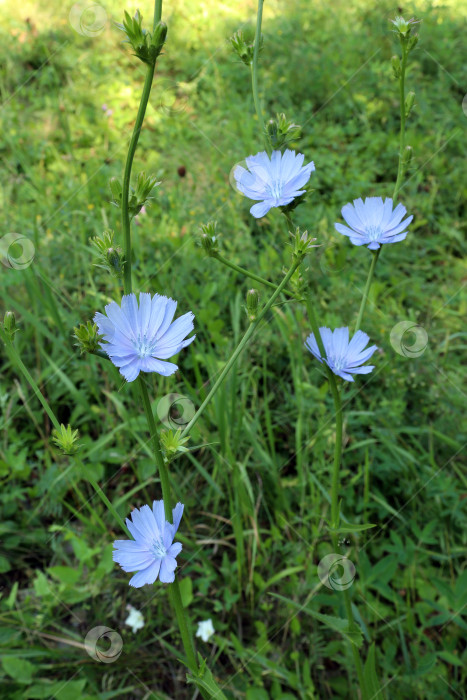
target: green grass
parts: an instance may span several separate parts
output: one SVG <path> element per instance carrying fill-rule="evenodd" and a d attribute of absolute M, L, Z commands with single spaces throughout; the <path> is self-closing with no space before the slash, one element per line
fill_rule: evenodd
<path fill-rule="evenodd" d="M 167 590 L 161 585 L 134 590 L 111 556 L 112 542 L 122 534 L 89 485 L 89 478 L 97 480 L 121 516 L 161 495 L 142 410 L 134 385 L 125 385 L 110 363 L 93 356 L 79 356 L 72 329 L 122 293 L 96 262 L 89 239 L 110 226 L 121 244 L 119 211 L 110 205 L 109 178 L 121 175 L 145 71 L 128 53 L 111 21 L 136 8 L 103 1 L 109 20 L 103 33 L 93 38 L 78 35 L 68 23 L 69 5 L 56 2 L 4 3 L 0 53 L 2 234 L 16 231 L 34 242 L 35 261 L 23 271 L 0 267 L 1 306 L 17 313 L 15 346 L 60 421 L 79 429 L 83 469 L 59 452 L 51 440 L 51 424 L 33 393 L 3 351 L 0 396 L 1 679 L 4 698 L 189 698 L 179 636 L 167 609 Z M 362 657 L 375 641 L 378 674 L 387 699 L 465 697 L 467 574 L 465 570 L 466 474 L 463 464 L 462 318 L 465 314 L 464 272 L 466 116 L 461 107 L 467 83 L 464 43 L 467 6 L 452 2 L 439 6 L 421 3 L 403 9 L 405 17 L 422 17 L 419 45 L 411 57 L 406 89 L 416 91 L 416 107 L 408 122 L 407 141 L 415 149 L 411 169 L 399 197 L 415 218 L 406 241 L 383 249 L 362 328 L 380 348 L 374 373 L 342 388 L 346 410 L 340 510 L 348 521 L 378 525 L 341 543 L 357 569 L 351 593 L 363 634 Z M 354 675 L 351 653 L 340 635 L 322 624 L 312 613 L 345 617 L 341 595 L 318 585 L 317 564 L 331 549 L 325 519 L 330 517 L 329 473 L 334 443 L 332 400 L 325 375 L 301 343 L 310 330 L 304 305 L 277 305 L 193 431 L 191 450 L 172 464 L 173 489 L 186 508 L 179 535 L 184 547 L 178 571 L 192 623 L 212 617 L 217 636 L 199 648 L 229 699 L 348 698 Z M 247 213 L 250 205 L 229 186 L 232 165 L 262 149 L 247 69 L 234 58 L 226 39 L 239 28 L 254 30 L 255 2 L 190 2 L 163 3 L 169 41 L 160 61 L 133 171 L 146 170 L 163 180 L 153 204 L 134 229 L 133 289 L 162 293 L 177 299 L 179 312 L 194 311 L 197 340 L 179 358 L 180 372 L 173 378 L 146 375 L 155 410 L 158 397 L 177 391 L 199 406 L 247 326 L 245 295 L 252 283 L 203 255 L 195 239 L 201 223 L 217 219 L 223 256 L 277 283 L 290 258 L 285 228 L 277 211 L 257 222 Z M 397 12 L 390 3 L 334 3 L 332 7 L 297 0 L 265 3 L 259 87 L 267 117 L 281 110 L 303 127 L 303 138 L 293 146 L 315 162 L 311 196 L 295 212 L 295 221 L 319 240 L 303 274 L 314 293 L 321 326 L 354 325 L 371 255 L 351 245 L 333 230 L 343 204 L 359 196 L 391 196 L 398 168 L 398 97 L 389 59 L 399 48 L 386 20 Z M 100 624 L 116 630 L 123 639 L 122 655 L 112 664 L 97 663 L 83 650 L 86 633 Z M 404 319 L 419 323 L 427 333 L 428 347 L 418 358 L 407 358 L 393 351 L 390 330 Z M 124 623 L 128 602 L 142 611 L 147 624 L 136 635 Z M 147 1 L 138 4 L 148 23 L 153 9 Z"/>

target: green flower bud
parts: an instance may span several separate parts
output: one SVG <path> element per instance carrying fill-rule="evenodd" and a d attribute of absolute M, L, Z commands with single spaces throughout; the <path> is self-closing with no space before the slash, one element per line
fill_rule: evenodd
<path fill-rule="evenodd" d="M 120 180 L 116 177 L 112 177 L 109 182 L 110 187 L 113 199 L 112 198 L 112 202 L 115 206 L 119 207 L 121 206 L 122 192 L 122 186 Z"/>
<path fill-rule="evenodd" d="M 317 239 L 310 237 L 307 231 L 301 232 L 299 227 L 296 227 L 295 232 L 290 234 L 293 240 L 293 250 L 292 257 L 294 261 L 298 259 L 302 260 L 311 249 L 318 246 L 314 245 L 314 243 Z"/>
<path fill-rule="evenodd" d="M 233 49 L 243 63 L 248 66 L 252 63 L 254 54 L 254 41 L 248 42 L 244 37 L 242 32 L 238 30 L 229 40 Z M 263 38 L 261 35 L 259 49 L 261 52 L 263 45 Z"/>
<path fill-rule="evenodd" d="M 94 352 L 100 349 L 99 342 L 101 338 L 98 333 L 97 325 L 88 320 L 86 325 L 80 323 L 79 327 L 74 327 L 74 336 L 78 341 L 75 345 L 80 348 L 81 354 Z"/>
<path fill-rule="evenodd" d="M 79 447 L 76 443 L 78 436 L 78 430 L 72 431 L 70 424 L 65 428 L 64 424 L 61 424 L 59 432 L 56 428 L 52 430 L 52 441 L 62 450 L 64 454 L 72 455 L 78 451 Z"/>
<path fill-rule="evenodd" d="M 181 437 L 182 429 L 180 428 L 174 432 L 171 430 L 163 430 L 160 434 L 160 440 L 163 454 L 166 462 L 170 462 L 177 453 L 185 453 L 189 451 L 185 445 L 189 440 L 191 436 Z"/>
<path fill-rule="evenodd" d="M 6 332 L 10 337 L 10 339 L 13 339 L 14 333 L 18 330 L 16 327 L 16 321 L 14 312 L 10 311 L 6 311 L 4 315 L 3 327 Z"/>
<path fill-rule="evenodd" d="M 218 240 L 219 236 L 216 234 L 217 222 L 212 221 L 205 224 L 201 225 L 201 234 L 199 237 L 199 242 L 208 256 L 215 257 L 218 253 Z"/>
<path fill-rule="evenodd" d="M 265 128 L 267 136 L 274 151 L 282 148 L 290 142 L 298 139 L 300 135 L 301 127 L 298 125 L 287 119 L 284 113 L 281 113 L 276 115 L 275 119 L 270 119 L 267 123 Z"/>
<path fill-rule="evenodd" d="M 246 304 L 247 314 L 250 321 L 251 322 L 255 321 L 257 317 L 259 306 L 260 296 L 259 292 L 255 289 L 250 289 L 247 293 L 246 300 Z"/>
<path fill-rule="evenodd" d="M 414 105 L 415 97 L 415 93 L 412 91 L 407 94 L 405 101 L 405 117 L 407 118 L 409 115 Z"/>
<path fill-rule="evenodd" d="M 157 57 L 160 53 L 166 40 L 167 32 L 167 25 L 161 21 L 157 23 L 157 24 L 153 33 L 151 42 L 151 46 L 155 48 L 157 52 Z"/>
<path fill-rule="evenodd" d="M 399 79 L 401 75 L 401 62 L 399 56 L 395 55 L 391 57 L 391 60 L 392 68 L 395 79 Z"/>

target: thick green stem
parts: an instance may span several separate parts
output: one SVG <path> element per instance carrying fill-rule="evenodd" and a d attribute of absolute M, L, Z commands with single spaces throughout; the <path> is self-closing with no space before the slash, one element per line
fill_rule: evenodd
<path fill-rule="evenodd" d="M 269 152 L 269 144 L 267 140 L 264 125 L 264 121 L 259 98 L 258 83 L 258 58 L 261 39 L 262 13 L 264 0 L 258 0 L 257 20 L 254 44 L 253 60 L 250 64 L 252 83 L 252 89 L 255 108 L 262 136 L 265 140 L 267 149 Z"/>
<path fill-rule="evenodd" d="M 277 285 L 235 264 L 231 262 L 221 255 L 217 253 L 213 257 L 226 266 L 243 275 L 263 285 L 275 290 L 277 287 Z M 293 293 L 286 289 L 282 291 L 286 295 L 292 298 L 297 298 Z"/>
<path fill-rule="evenodd" d="M 286 286 L 295 271 L 301 263 L 301 259 L 295 261 L 290 269 L 284 278 L 261 311 L 256 320 L 251 324 L 221 373 L 208 395 L 198 410 L 182 432 L 182 436 L 187 435 L 198 420 L 232 368 L 237 359 L 248 343 L 260 323 L 269 310 L 276 299 Z"/>
<path fill-rule="evenodd" d="M 129 210 L 129 194 L 132 165 L 140 134 L 151 90 L 155 68 L 155 65 L 148 65 L 146 75 L 143 91 L 137 116 L 128 152 L 125 166 L 122 190 L 122 225 L 125 263 L 124 264 L 124 294 L 131 294 L 132 290 L 131 269 L 131 234 Z"/>

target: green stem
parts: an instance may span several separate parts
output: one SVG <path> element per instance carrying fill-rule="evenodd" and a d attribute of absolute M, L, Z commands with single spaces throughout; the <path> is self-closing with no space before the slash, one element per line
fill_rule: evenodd
<path fill-rule="evenodd" d="M 261 284 L 275 290 L 277 287 L 277 285 L 235 264 L 231 262 L 221 255 L 220 254 L 216 254 L 211 257 L 213 257 L 223 264 L 246 277 L 256 281 Z M 292 298 L 297 298 L 293 293 L 286 289 L 282 291 L 286 295 Z"/>
<path fill-rule="evenodd" d="M 264 0 L 258 0 L 257 20 L 254 44 L 253 60 L 250 64 L 252 81 L 252 89 L 255 108 L 262 136 L 266 141 L 266 147 L 269 153 L 269 144 L 266 137 L 262 112 L 259 98 L 258 83 L 258 61 L 259 49 L 261 38 L 262 13 Z"/>
<path fill-rule="evenodd" d="M 295 271 L 301 263 L 301 259 L 295 261 L 290 269 L 284 278 L 261 311 L 256 320 L 251 324 L 229 360 L 206 398 L 198 410 L 182 432 L 182 437 L 188 434 L 192 428 L 201 416 L 207 406 L 221 385 L 235 363 L 237 359 L 248 343 L 258 326 L 273 304 L 276 299 L 286 286 Z"/>
<path fill-rule="evenodd" d="M 363 317 L 373 278 L 376 265 L 380 252 L 382 248 L 381 247 L 377 250 L 372 252 L 372 260 L 369 271 L 365 287 L 362 298 L 358 315 L 355 328 L 355 332 L 360 329 L 360 327 Z"/>
<path fill-rule="evenodd" d="M 151 90 L 155 68 L 155 64 L 147 66 L 146 78 L 133 132 L 130 143 L 125 166 L 122 190 L 122 227 L 124 242 L 124 294 L 130 294 L 132 290 L 131 271 L 131 232 L 129 210 L 129 194 L 132 165 L 140 134 Z M 156 12 L 158 3 L 156 1 Z"/>
<path fill-rule="evenodd" d="M 401 186 L 404 173 L 403 162 L 405 142 L 405 123 L 406 119 L 405 114 L 405 76 L 408 52 L 405 45 L 402 43 L 402 52 L 401 73 L 399 82 L 400 98 L 400 136 L 399 153 L 398 172 L 395 186 L 393 194 L 393 203 L 395 203 Z"/>
<path fill-rule="evenodd" d="M 399 80 L 400 104 L 400 126 L 398 172 L 392 198 L 395 205 L 404 174 L 404 167 L 403 163 L 405 143 L 405 125 L 406 121 L 405 112 L 405 76 L 408 52 L 405 45 L 402 43 L 402 50 L 401 73 Z M 368 275 L 356 323 L 355 332 L 360 329 L 361 324 L 373 278 L 377 262 L 382 249 L 382 245 L 377 251 L 372 251 L 373 256 Z"/>
<path fill-rule="evenodd" d="M 337 529 L 339 525 L 339 482 L 342 448 L 343 421 L 341 400 L 335 376 L 326 363 L 324 363 L 334 402 L 336 421 L 336 435 L 331 483 L 331 529 Z M 327 357 L 310 296 L 307 299 L 307 311 L 310 323 L 322 358 Z M 355 667 L 363 699 L 366 697 L 362 664 L 358 650 L 355 645 L 351 643 Z M 346 611 L 350 630 L 354 628 L 355 624 L 351 608 L 350 595 L 346 588 L 343 592 Z M 336 533 L 331 533 L 331 538 L 334 551 L 338 552 L 338 542 Z"/>
<path fill-rule="evenodd" d="M 165 510 L 166 519 L 172 522 L 172 502 L 168 469 L 161 450 L 157 429 L 151 407 L 148 392 L 145 383 L 140 373 L 138 380 L 144 408 L 153 445 L 153 449 L 161 483 L 162 493 Z M 171 602 L 175 611 L 184 649 L 190 669 L 195 672 L 198 668 L 193 640 L 191 635 L 183 608 L 178 580 L 176 577 L 175 580 L 170 586 L 169 591 Z"/>

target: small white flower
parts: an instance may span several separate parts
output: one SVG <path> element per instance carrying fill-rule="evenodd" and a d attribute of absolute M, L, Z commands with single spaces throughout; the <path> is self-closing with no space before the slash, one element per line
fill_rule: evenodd
<path fill-rule="evenodd" d="M 200 637 L 206 643 L 212 635 L 213 635 L 215 631 L 211 619 L 207 619 L 209 620 L 198 622 L 198 628 L 196 633 L 196 637 Z"/>
<path fill-rule="evenodd" d="M 144 627 L 144 619 L 142 613 L 130 605 L 127 605 L 127 610 L 129 611 L 129 615 L 125 621 L 125 624 L 131 627 L 134 634 L 138 630 Z"/>

